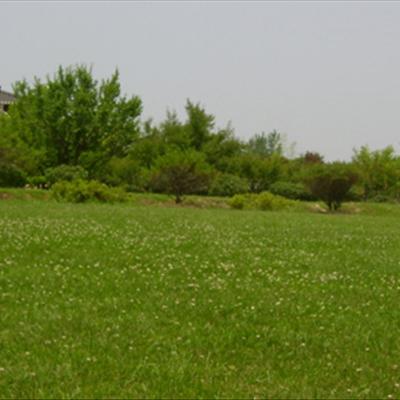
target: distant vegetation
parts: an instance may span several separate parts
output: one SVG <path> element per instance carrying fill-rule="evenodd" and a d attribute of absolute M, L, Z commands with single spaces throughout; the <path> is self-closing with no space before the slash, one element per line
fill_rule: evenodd
<path fill-rule="evenodd" d="M 9 113 L 0 115 L 0 187 L 15 187 L 28 185 L 32 187 L 49 188 L 59 181 L 97 181 L 108 186 L 119 187 L 126 191 L 165 193 L 173 195 L 178 204 L 186 194 L 233 196 L 239 194 L 269 192 L 293 200 L 322 200 L 332 210 L 337 210 L 345 200 L 399 201 L 400 197 L 400 158 L 391 147 L 374 151 L 365 146 L 355 151 L 351 162 L 326 163 L 321 155 L 311 150 L 297 157 L 291 157 L 291 145 L 286 143 L 285 136 L 278 131 L 257 133 L 246 142 L 237 138 L 231 125 L 221 128 L 216 127 L 215 117 L 198 104 L 188 100 L 185 105 L 186 119 L 182 122 L 174 112 L 168 112 L 165 120 L 158 124 L 141 120 L 142 103 L 139 97 L 122 96 L 118 71 L 108 79 L 100 82 L 94 79 L 91 70 L 84 66 L 61 68 L 44 82 L 36 79 L 32 86 L 25 81 L 18 82 L 13 86 L 17 101 L 9 108 Z"/>

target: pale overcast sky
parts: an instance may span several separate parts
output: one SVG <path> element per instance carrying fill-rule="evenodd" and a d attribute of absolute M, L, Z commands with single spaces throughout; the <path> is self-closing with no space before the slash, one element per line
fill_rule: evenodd
<path fill-rule="evenodd" d="M 80 63 L 92 65 L 95 76 L 101 78 L 109 76 L 115 68 L 119 68 L 124 93 L 140 95 L 144 104 L 144 117 L 153 116 L 157 122 L 164 117 L 167 108 L 174 109 L 181 115 L 187 98 L 202 104 L 216 116 L 219 127 L 231 121 L 238 137 L 247 138 L 255 133 L 275 129 L 287 134 L 289 141 L 296 142 L 297 153 L 307 150 L 319 151 L 329 159 L 350 159 L 354 147 L 367 143 L 373 150 L 391 144 L 400 149 L 400 3 L 392 2 L 227 2 L 29 2 L 0 2 L 1 51 L 0 56 L 0 85 L 9 90 L 13 82 L 22 78 L 44 77 L 53 73 L 60 64 L 64 66 Z"/>

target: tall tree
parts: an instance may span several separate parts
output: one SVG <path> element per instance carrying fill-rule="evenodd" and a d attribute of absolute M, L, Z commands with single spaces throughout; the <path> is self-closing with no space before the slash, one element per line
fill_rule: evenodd
<path fill-rule="evenodd" d="M 209 184 L 211 179 L 212 170 L 205 160 L 204 154 L 196 151 L 192 149 L 183 151 L 175 149 L 167 152 L 164 156 L 160 157 L 156 162 L 153 177 L 153 188 L 173 195 L 177 204 L 181 202 L 184 195 L 202 192 L 207 193 Z"/>
<path fill-rule="evenodd" d="M 137 97 L 127 98 L 121 95 L 118 70 L 111 78 L 100 83 L 93 78 L 91 69 L 84 66 L 64 68 L 60 67 L 53 78 L 48 77 L 45 83 L 36 78 L 32 86 L 25 81 L 17 82 L 13 87 L 18 100 L 10 110 L 10 122 L 13 130 L 23 142 L 43 155 L 43 168 L 63 164 L 75 165 L 80 163 L 82 155 L 86 153 L 101 153 L 106 157 L 126 155 L 129 145 L 138 134 L 139 128 L 139 118 L 142 109 L 141 100 Z"/>
<path fill-rule="evenodd" d="M 226 127 L 226 128 L 218 130 L 214 135 L 213 133 L 203 147 L 202 150 L 206 156 L 207 162 L 209 163 L 219 170 L 224 172 L 227 170 L 229 163 L 232 158 L 241 154 L 244 146 L 242 142 L 237 139 L 234 134 L 234 131 L 230 123 Z"/>
<path fill-rule="evenodd" d="M 388 195 L 398 195 L 399 193 L 398 183 L 400 179 L 400 158 L 396 155 L 393 147 L 389 146 L 381 150 L 372 151 L 366 146 L 362 146 L 359 150 L 355 150 L 353 157 L 353 162 L 357 169 L 360 176 L 360 182 L 363 187 L 365 198 L 369 198 L 379 194 L 377 193 Z"/>
<path fill-rule="evenodd" d="M 315 164 L 310 169 L 305 179 L 305 182 L 312 194 L 312 195 L 321 200 L 327 205 L 330 211 L 335 211 L 339 209 L 346 198 L 352 186 L 356 183 L 358 178 L 357 174 L 349 164 L 337 162 L 326 164 Z"/>
<path fill-rule="evenodd" d="M 268 157 L 274 154 L 283 155 L 284 149 L 284 139 L 283 135 L 275 130 L 267 134 L 264 131 L 260 134 L 255 134 L 248 142 L 248 147 L 251 152 L 257 155 L 264 157 Z"/>
<path fill-rule="evenodd" d="M 187 120 L 186 125 L 191 142 L 191 145 L 197 150 L 201 150 L 205 143 L 209 140 L 213 130 L 215 122 L 215 118 L 212 114 L 207 114 L 204 108 L 202 108 L 200 104 L 194 104 L 188 99 L 186 105 Z"/>

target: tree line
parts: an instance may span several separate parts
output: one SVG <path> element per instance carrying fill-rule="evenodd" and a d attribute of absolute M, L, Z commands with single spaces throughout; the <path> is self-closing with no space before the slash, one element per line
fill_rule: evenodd
<path fill-rule="evenodd" d="M 66 67 L 59 67 L 55 74 L 43 81 L 36 79 L 31 85 L 23 80 L 14 84 L 16 100 L 7 113 L 0 115 L 0 186 L 24 186 L 49 187 L 58 181 L 69 181 L 79 179 L 85 181 L 98 181 L 107 185 L 123 187 L 126 191 L 171 193 L 179 203 L 185 194 L 199 194 L 221 196 L 231 196 L 241 193 L 259 193 L 268 191 L 274 194 L 297 200 L 323 200 L 331 210 L 337 209 L 344 200 L 396 201 L 400 199 L 400 158 L 391 146 L 373 152 L 365 145 L 356 150 L 350 162 L 326 162 L 318 152 L 308 151 L 298 157 L 288 157 L 290 148 L 284 135 L 277 131 L 257 133 L 248 140 L 239 140 L 230 124 L 223 128 L 217 128 L 214 115 L 207 112 L 201 104 L 186 100 L 184 120 L 179 119 L 176 113 L 169 111 L 161 123 L 141 119 L 143 104 L 139 97 L 122 95 L 118 70 L 108 79 L 97 81 L 87 66 Z"/>

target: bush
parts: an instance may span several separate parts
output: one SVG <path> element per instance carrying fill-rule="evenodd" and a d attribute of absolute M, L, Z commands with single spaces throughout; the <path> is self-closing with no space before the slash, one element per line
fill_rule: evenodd
<path fill-rule="evenodd" d="M 273 183 L 270 187 L 270 192 L 276 195 L 278 195 L 289 199 L 296 200 L 311 201 L 315 199 L 307 188 L 301 183 L 297 183 L 280 181 Z"/>
<path fill-rule="evenodd" d="M 230 199 L 228 201 L 228 205 L 233 208 L 236 209 L 243 209 L 245 206 L 247 202 L 246 196 L 238 194 L 236 195 L 235 195 Z"/>
<path fill-rule="evenodd" d="M 357 202 L 365 200 L 364 190 L 362 186 L 358 185 L 355 185 L 349 190 L 345 198 L 346 201 L 350 201 Z"/>
<path fill-rule="evenodd" d="M 396 182 L 390 189 L 388 192 L 389 192 L 390 197 L 396 201 L 399 201 L 400 199 L 400 182 Z"/>
<path fill-rule="evenodd" d="M 67 201 L 77 203 L 90 201 L 111 202 L 118 202 L 125 201 L 127 198 L 126 192 L 120 188 L 110 188 L 106 185 L 97 181 L 92 181 L 76 180 L 71 182 L 61 181 L 54 184 L 51 189 L 52 197 L 59 201 Z"/>
<path fill-rule="evenodd" d="M 329 164 L 318 165 L 310 170 L 309 174 L 306 178 L 306 182 L 312 194 L 321 200 L 325 202 L 331 212 L 339 209 L 343 201 L 346 200 L 351 189 L 357 180 L 357 176 L 349 166 L 343 163 L 337 162 Z"/>
<path fill-rule="evenodd" d="M 394 198 L 384 194 L 377 194 L 374 196 L 372 196 L 368 198 L 368 202 L 375 203 L 390 203 L 395 201 L 395 199 Z"/>
<path fill-rule="evenodd" d="M 292 201 L 280 196 L 275 195 L 269 192 L 263 192 L 258 194 L 255 200 L 256 206 L 258 208 L 261 210 L 278 210 L 286 208 L 292 205 L 293 203 Z"/>
<path fill-rule="evenodd" d="M 214 180 L 211 185 L 209 192 L 210 195 L 215 196 L 228 196 L 230 197 L 235 195 L 244 193 L 248 192 L 249 188 L 248 182 L 246 180 L 234 175 L 230 174 L 219 174 Z"/>
<path fill-rule="evenodd" d="M 175 196 L 175 201 L 177 204 L 181 202 L 184 195 L 189 194 L 206 194 L 209 189 L 209 183 L 211 179 L 212 171 L 211 167 L 206 163 L 204 154 L 193 150 L 182 151 L 180 150 L 172 150 L 157 159 L 150 182 L 150 186 L 154 191 L 167 193 Z"/>
<path fill-rule="evenodd" d="M 297 204 L 293 201 L 280 196 L 276 196 L 269 192 L 263 192 L 259 194 L 234 195 L 228 202 L 229 206 L 235 209 L 257 209 L 265 211 L 268 210 L 279 210 L 283 209 L 288 208 Z"/>
<path fill-rule="evenodd" d="M 146 185 L 146 177 L 144 169 L 139 164 L 137 161 L 127 157 L 121 158 L 114 157 L 109 160 L 105 168 L 103 181 L 109 185 L 114 186 L 123 186 L 127 191 L 144 192 Z"/>
<path fill-rule="evenodd" d="M 45 188 L 47 185 L 47 180 L 45 176 L 34 176 L 29 178 L 28 179 L 28 184 L 31 186 L 38 188 Z"/>
<path fill-rule="evenodd" d="M 24 172 L 13 164 L 0 164 L 0 187 L 23 187 L 26 183 L 26 176 Z"/>
<path fill-rule="evenodd" d="M 87 171 L 80 166 L 61 165 L 53 168 L 47 169 L 45 174 L 46 182 L 50 187 L 57 182 L 64 181 L 85 180 L 89 177 Z"/>

